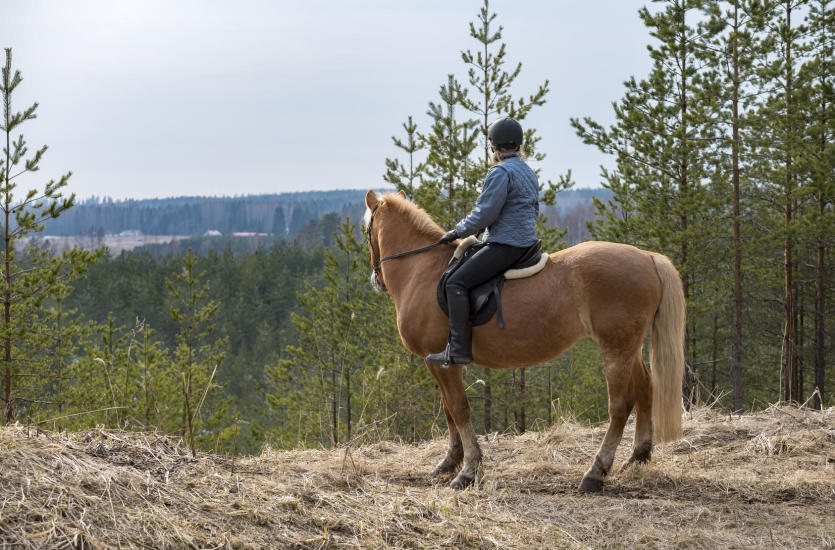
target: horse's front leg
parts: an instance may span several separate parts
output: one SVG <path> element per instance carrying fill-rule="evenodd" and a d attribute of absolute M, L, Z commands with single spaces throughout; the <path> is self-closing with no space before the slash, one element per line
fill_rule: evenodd
<path fill-rule="evenodd" d="M 444 385 L 441 379 L 441 367 L 433 363 L 425 362 L 427 367 L 435 378 L 442 395 L 442 407 L 447 421 L 449 437 L 449 443 L 446 455 L 431 474 L 435 476 L 457 472 L 457 470 L 463 459 L 464 455 L 462 441 L 452 416 L 447 405 L 447 398 L 444 389 Z"/>
<path fill-rule="evenodd" d="M 469 406 L 465 398 L 466 413 L 465 420 L 459 423 L 456 419 L 456 423 L 461 437 L 464 450 L 464 458 L 463 465 L 455 479 L 450 483 L 450 487 L 454 489 L 463 489 L 474 483 L 482 461 L 482 454 L 472 425 L 469 419 Z M 465 418 L 462 413 L 461 418 Z"/>
<path fill-rule="evenodd" d="M 460 435 L 449 410 L 444 402 L 443 408 L 447 421 L 449 433 L 449 443 L 446 456 L 437 466 L 431 475 L 436 476 L 456 472 L 463 459 L 464 455 L 462 441 Z"/>
<path fill-rule="evenodd" d="M 448 459 L 453 460 L 457 463 L 461 460 L 456 453 L 463 453 L 463 465 L 460 471 L 450 484 L 453 489 L 462 489 L 472 484 L 475 479 L 481 464 L 482 456 L 473 427 L 470 421 L 470 409 L 463 383 L 463 366 L 452 366 L 444 369 L 431 364 L 430 369 L 438 382 L 444 399 L 444 407 L 450 429 L 450 448 L 447 456 L 438 467 L 444 466 Z M 451 467 L 449 471 L 455 470 Z M 452 434 L 457 431 L 457 435 Z"/>

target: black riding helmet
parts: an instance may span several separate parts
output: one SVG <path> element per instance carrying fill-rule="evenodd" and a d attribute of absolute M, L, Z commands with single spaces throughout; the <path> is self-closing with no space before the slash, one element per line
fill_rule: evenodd
<path fill-rule="evenodd" d="M 508 117 L 503 117 L 492 123 L 488 129 L 488 138 L 494 146 L 500 149 L 507 149 L 514 150 L 520 148 L 524 140 L 522 127 L 515 119 Z"/>

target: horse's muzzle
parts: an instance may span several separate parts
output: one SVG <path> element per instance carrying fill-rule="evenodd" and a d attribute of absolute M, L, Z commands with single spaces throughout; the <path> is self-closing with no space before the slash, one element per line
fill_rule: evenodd
<path fill-rule="evenodd" d="M 374 270 L 372 270 L 370 281 L 372 286 L 375 291 L 382 292 L 387 292 L 387 288 L 379 279 L 377 272 Z"/>

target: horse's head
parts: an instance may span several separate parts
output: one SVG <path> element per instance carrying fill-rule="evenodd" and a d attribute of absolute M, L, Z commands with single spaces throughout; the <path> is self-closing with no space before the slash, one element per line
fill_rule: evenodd
<path fill-rule="evenodd" d="M 380 260 L 382 257 L 379 246 L 380 241 L 379 237 L 380 229 L 384 222 L 379 217 L 375 228 L 374 221 L 380 207 L 384 205 L 384 201 L 372 190 L 369 190 L 365 198 L 367 209 L 364 216 L 364 224 L 368 242 L 372 269 L 370 280 L 372 287 L 377 291 L 386 291 L 387 289 L 383 281 L 382 272 L 380 266 Z"/>
<path fill-rule="evenodd" d="M 364 218 L 372 268 L 371 283 L 376 290 L 385 291 L 386 287 L 381 266 L 384 261 L 421 251 L 415 250 L 428 242 L 435 243 L 444 232 L 427 213 L 411 202 L 403 192 L 389 193 L 379 196 L 372 190 L 368 190 L 365 200 L 367 208 Z"/>

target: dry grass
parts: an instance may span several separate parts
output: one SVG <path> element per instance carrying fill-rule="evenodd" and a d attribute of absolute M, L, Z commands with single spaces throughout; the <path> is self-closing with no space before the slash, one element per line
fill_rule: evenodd
<path fill-rule="evenodd" d="M 233 474 L 227 457 L 204 456 L 192 461 L 182 443 L 156 435 L 103 431 L 64 435 L 31 432 L 21 426 L 4 427 L 0 436 L 0 546 L 19 548 L 545 548 L 835 548 L 835 408 L 822 411 L 775 406 L 763 412 L 733 418 L 708 410 L 695 411 L 686 421 L 684 440 L 656 449 L 652 462 L 608 479 L 601 495 L 582 495 L 575 490 L 605 430 L 564 422 L 548 431 L 517 436 L 492 436 L 483 444 L 486 460 L 479 486 L 459 493 L 431 480 L 428 473 L 443 454 L 445 441 L 437 440 L 414 446 L 382 442 L 350 449 L 265 452 L 259 457 L 238 460 Z M 617 452 L 620 460 L 628 456 L 627 440 Z"/>

